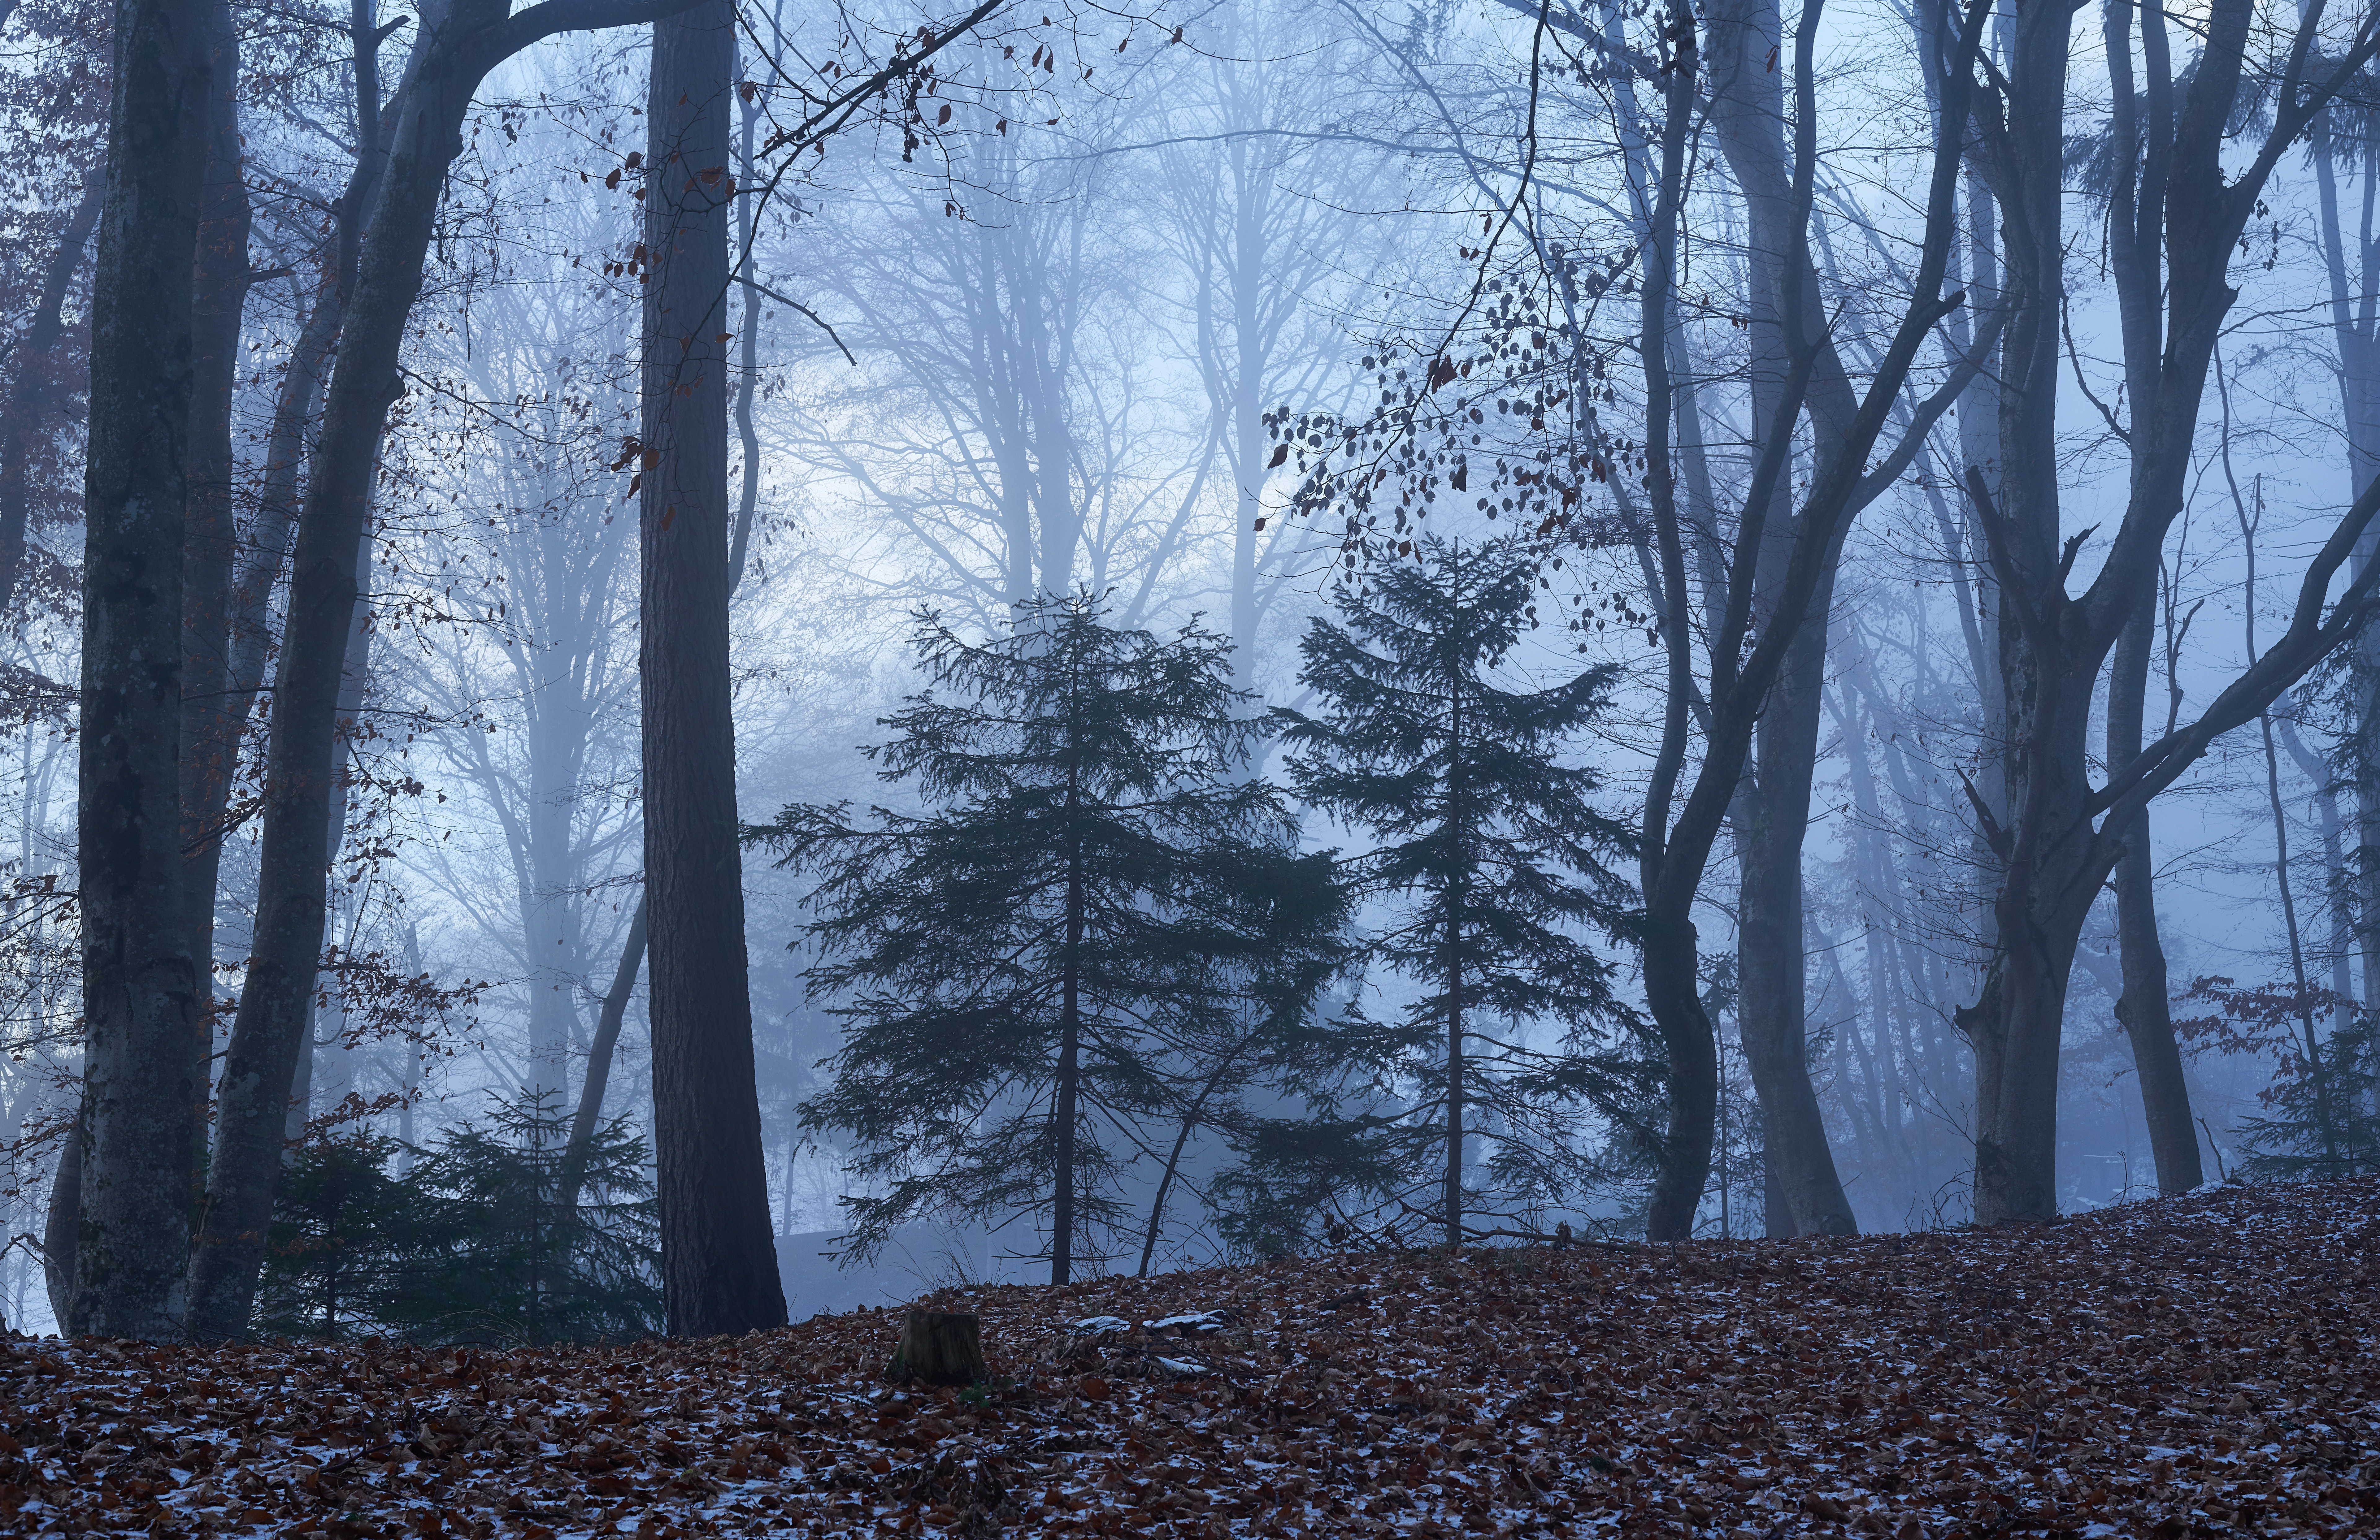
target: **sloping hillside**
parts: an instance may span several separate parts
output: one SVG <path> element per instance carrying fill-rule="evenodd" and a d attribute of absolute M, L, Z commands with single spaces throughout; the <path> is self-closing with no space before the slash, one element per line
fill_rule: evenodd
<path fill-rule="evenodd" d="M 869 1311 L 743 1339 L 598 1351 L 451 1352 L 369 1344 L 200 1351 L 20 1340 L 9 1346 L 0 1417 L 0 1529 L 18 1534 L 143 1529 L 156 1534 L 832 1534 L 1479 1535 L 1532 1534 L 2292 1534 L 2380 1531 L 2380 1437 L 2371 1325 L 2380 1271 L 2380 1183 L 2226 1189 L 2027 1230 L 1807 1243 L 1345 1255 L 1256 1267 L 944 1298 L 979 1312 L 1000 1388 L 987 1396 L 897 1392 L 877 1379 L 900 1316 Z M 1230 1318 L 1164 1329 L 1143 1324 L 1208 1311 Z"/>

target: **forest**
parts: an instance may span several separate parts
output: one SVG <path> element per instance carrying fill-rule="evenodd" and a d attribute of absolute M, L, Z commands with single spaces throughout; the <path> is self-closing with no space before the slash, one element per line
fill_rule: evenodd
<path fill-rule="evenodd" d="M 1412 1267 L 1429 1287 L 1663 1255 L 1723 1292 L 1750 1269 L 1973 1237 L 2021 1269 L 2028 1234 L 2130 1236 L 2143 1199 L 2362 1220 L 2380 1158 L 2380 11 L 2365 5 L 1536 0 L 794 6 L 778 0 L 0 1 L 7 338 L 0 361 L 2 1316 L 19 1334 L 195 1351 L 241 1341 L 402 1344 L 422 1374 L 491 1393 L 501 1352 L 656 1352 L 918 1298 L 1141 1298 L 1196 1316 L 1196 1278 L 1329 1278 L 1338 1320 Z"/>

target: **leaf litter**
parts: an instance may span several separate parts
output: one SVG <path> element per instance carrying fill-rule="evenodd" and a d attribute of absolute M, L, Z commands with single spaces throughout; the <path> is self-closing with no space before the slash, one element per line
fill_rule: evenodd
<path fill-rule="evenodd" d="M 424 1348 L 387 1342 L 192 1347 L 15 1339 L 0 1360 L 0 1533 L 358 1536 L 1029 1535 L 1307 1536 L 1885 1534 L 1889 1536 L 2331 1534 L 2380 1532 L 2380 1432 L 2371 1321 L 2380 1267 L 2380 1182 L 2221 1188 L 2030 1228 L 1828 1240 L 1353 1254 L 1135 1279 L 941 1291 L 924 1303 L 978 1313 L 997 1383 L 959 1392 L 885 1383 L 901 1313 L 867 1310 L 741 1338 L 511 1351 Z"/>

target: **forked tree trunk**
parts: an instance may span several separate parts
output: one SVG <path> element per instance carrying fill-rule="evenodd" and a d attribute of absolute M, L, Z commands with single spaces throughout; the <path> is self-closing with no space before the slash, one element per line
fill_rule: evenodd
<path fill-rule="evenodd" d="M 191 296 L 204 161 L 212 7 L 201 0 L 118 0 L 107 180 L 93 288 L 77 819 L 88 1112 L 76 1268 L 64 1331 L 158 1340 L 176 1333 L 183 1310 L 182 1265 L 190 1228 L 193 1106 L 203 1092 L 193 1079 L 197 985 L 180 898 L 178 718 L 181 696 L 181 571 L 192 382 Z"/>
<path fill-rule="evenodd" d="M 1819 733 L 1833 565 L 1840 559 L 1839 540 L 1779 672 L 1758 725 L 1753 772 L 1736 801 L 1741 876 L 1739 914 L 1739 1027 L 1749 1070 L 1765 1112 L 1768 1170 L 1799 1233 L 1854 1234 L 1857 1224 L 1842 1189 L 1805 1061 L 1807 996 L 1803 895 L 1803 859 Z M 1708 9 L 1712 119 L 1721 147 L 1744 197 L 1748 240 L 1752 417 L 1759 440 L 1795 432 L 1796 416 L 1784 401 L 1790 353 L 1782 290 L 1797 236 L 1783 138 L 1782 75 L 1774 67 L 1784 40 L 1777 0 L 1719 0 Z M 1795 513 L 1788 478 L 1779 477 L 1766 514 L 1754 601 L 1757 624 L 1766 625 L 1793 544 Z M 1839 361 L 1823 342 L 1806 404 L 1820 433 L 1840 438 L 1856 406 Z M 1821 303 L 1814 276 L 1798 276 L 1806 315 Z"/>
<path fill-rule="evenodd" d="M 698 1337 L 783 1325 L 787 1318 L 771 1236 L 751 1034 L 729 666 L 726 295 L 730 286 L 729 206 L 734 183 L 730 122 L 735 60 L 735 13 L 727 0 L 708 0 L 655 24 L 649 100 L 642 374 L 641 687 L 655 1149 L 668 1331 Z"/>

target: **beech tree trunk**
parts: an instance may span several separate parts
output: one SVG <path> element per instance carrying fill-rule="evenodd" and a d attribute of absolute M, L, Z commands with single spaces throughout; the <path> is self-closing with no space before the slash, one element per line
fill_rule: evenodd
<path fill-rule="evenodd" d="M 192 1079 L 197 985 L 180 898 L 178 718 L 181 697 L 181 570 L 193 376 L 191 299 L 204 160 L 212 7 L 199 0 L 118 0 L 108 165 L 93 285 L 77 831 L 88 1107 L 74 1281 L 65 1332 L 161 1340 L 177 1332 L 183 1305 L 181 1267 L 190 1227 L 193 1107 L 203 1092 Z"/>
<path fill-rule="evenodd" d="M 674 1335 L 706 1336 L 781 1325 L 787 1319 L 771 1230 L 752 1043 L 735 782 L 728 630 L 727 315 L 730 205 L 734 186 L 730 120 L 735 58 L 734 7 L 724 0 L 707 0 L 655 23 L 648 116 L 642 385 L 641 639 L 645 835 L 655 1144 L 667 1328 Z"/>
<path fill-rule="evenodd" d="M 242 173 L 237 106 L 238 41 L 226 6 L 214 7 L 206 117 L 206 158 L 193 291 L 194 384 L 183 554 L 180 808 L 185 862 L 181 892 L 200 1004 L 189 1049 L 199 1086 L 210 1085 L 215 1009 L 212 966 L 216 890 L 221 860 L 222 820 L 237 743 L 228 671 L 234 557 L 232 406 L 242 311 L 252 281 L 249 255 L 250 215 Z M 203 1192 L 207 1137 L 205 1095 L 193 1104 L 190 1188 Z"/>
<path fill-rule="evenodd" d="M 2066 537 L 2060 520 L 2057 401 L 2061 383 L 2065 119 L 2072 18 L 2049 7 L 2018 12 L 2004 80 L 2002 126 L 1983 152 L 2004 219 L 2008 285 L 2013 301 L 2001 374 L 2001 473 L 1997 488 L 1970 467 L 1966 485 L 1988 536 L 2004 609 L 2000 661 L 2009 758 L 2004 814 L 1975 804 L 2001 868 L 1996 947 L 1977 1004 L 1958 1013 L 1976 1056 L 1974 1214 L 1980 1222 L 2054 1218 L 2058 1057 L 2069 972 L 2094 897 L 2120 857 L 2134 817 L 2227 730 L 2250 721 L 2362 623 L 2378 574 L 2366 565 L 2333 605 L 2327 588 L 2380 504 L 2367 489 L 2306 567 L 2293 616 L 2279 640 L 2220 691 L 2202 714 L 2092 785 L 2087 726 L 2095 675 L 2155 584 L 2166 534 L 2181 512 L 2214 347 L 2237 293 L 2228 283 L 2228 263 L 2271 173 L 2335 92 L 2380 51 L 2380 37 L 2362 32 L 2340 58 L 2323 58 L 2311 45 L 2320 13 L 2308 12 L 2272 94 L 2273 124 L 2249 160 L 2238 162 L 2227 137 L 2256 15 L 2249 0 L 2218 0 L 2192 30 L 2203 47 L 2186 77 L 2172 69 L 2164 12 L 2111 6 L 2104 12 L 2118 162 L 2108 219 L 2109 266 L 2119 297 L 2131 473 L 2123 517 L 2087 590 L 2070 596 L 2066 581 L 2083 537 Z M 2145 91 L 2135 91 L 2131 26 L 2137 16 Z"/>
<path fill-rule="evenodd" d="M 2122 990 L 2115 1011 L 2131 1041 L 2160 1191 L 2168 1194 L 2188 1192 L 2204 1182 L 2198 1133 L 2171 1020 L 2169 980 L 2154 903 L 2154 868 L 2148 815 L 2145 809 L 2116 834 L 2124 846 L 2115 867 Z M 2149 657 L 2154 646 L 2155 603 L 2147 595 L 2117 646 L 2110 677 L 2107 730 L 2108 764 L 2123 763 L 2139 755 Z"/>

